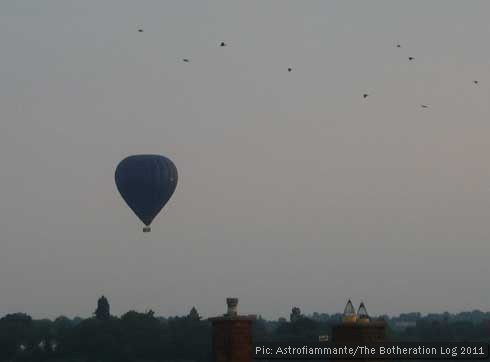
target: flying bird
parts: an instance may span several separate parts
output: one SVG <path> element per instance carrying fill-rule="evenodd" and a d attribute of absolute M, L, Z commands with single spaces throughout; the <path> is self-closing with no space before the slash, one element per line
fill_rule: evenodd
<path fill-rule="evenodd" d="M 421 108 L 428 108 L 428 106 L 426 105 L 421 105 Z"/>
<path fill-rule="evenodd" d="M 364 99 L 368 97 L 369 95 L 370 94 L 365 94 L 367 93 L 363 94 L 363 97 Z"/>
<path fill-rule="evenodd" d="M 181 60 L 184 62 L 189 62 L 189 59 L 185 58 Z"/>
<path fill-rule="evenodd" d="M 480 83 L 476 80 L 473 81 L 475 85 L 476 84 Z"/>
<path fill-rule="evenodd" d="M 410 61 L 414 60 L 414 57 L 410 57 L 408 58 L 409 60 Z"/>
<path fill-rule="evenodd" d="M 398 48 L 401 48 L 401 45 L 399 44 L 398 43 L 396 47 Z"/>
<path fill-rule="evenodd" d="M 220 45 L 221 47 L 225 47 L 227 44 L 225 42 L 221 42 Z"/>
<path fill-rule="evenodd" d="M 143 29 L 138 29 L 138 32 L 141 32 L 139 33 L 143 32 Z"/>
<path fill-rule="evenodd" d="M 292 68 L 290 66 L 288 69 L 288 72 L 291 72 L 292 70 Z"/>

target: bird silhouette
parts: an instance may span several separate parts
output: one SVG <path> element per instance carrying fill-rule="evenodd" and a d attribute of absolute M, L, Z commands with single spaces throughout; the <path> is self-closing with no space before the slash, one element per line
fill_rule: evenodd
<path fill-rule="evenodd" d="M 225 42 L 221 42 L 220 45 L 221 47 L 225 47 L 227 44 Z"/>
<path fill-rule="evenodd" d="M 185 58 L 181 60 L 184 62 L 189 62 L 189 59 Z"/>
<path fill-rule="evenodd" d="M 369 95 L 370 94 L 365 94 L 367 93 L 363 94 L 363 97 L 364 99 L 368 97 Z"/>
<path fill-rule="evenodd" d="M 409 60 L 410 61 L 414 60 L 414 57 L 410 57 L 408 58 Z"/>
<path fill-rule="evenodd" d="M 291 72 L 292 70 L 292 68 L 290 66 L 288 69 L 288 72 Z"/>
<path fill-rule="evenodd" d="M 138 32 L 141 32 L 139 33 L 143 32 L 143 29 L 138 29 Z"/>
<path fill-rule="evenodd" d="M 426 105 L 421 105 L 421 108 L 428 108 L 428 106 Z"/>
<path fill-rule="evenodd" d="M 401 48 L 401 45 L 399 44 L 398 43 L 396 47 L 398 48 Z"/>
<path fill-rule="evenodd" d="M 473 80 L 474 84 L 478 84 L 479 83 L 476 79 L 474 82 Z"/>

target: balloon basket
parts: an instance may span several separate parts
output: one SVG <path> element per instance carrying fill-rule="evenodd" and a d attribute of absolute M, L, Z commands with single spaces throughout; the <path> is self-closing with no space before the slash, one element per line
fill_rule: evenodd
<path fill-rule="evenodd" d="M 144 227 L 143 230 L 144 233 L 148 233 L 151 232 L 151 228 L 149 227 Z"/>

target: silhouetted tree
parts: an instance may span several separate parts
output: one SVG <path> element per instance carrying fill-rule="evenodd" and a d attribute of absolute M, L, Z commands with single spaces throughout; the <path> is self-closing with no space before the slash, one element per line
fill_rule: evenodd
<path fill-rule="evenodd" d="M 299 307 L 293 307 L 290 316 L 290 321 L 293 322 L 294 322 L 301 318 L 301 311 Z"/>
<path fill-rule="evenodd" d="M 199 321 L 201 318 L 198 313 L 195 307 L 192 307 L 189 314 L 188 313 L 188 318 L 191 320 Z"/>
<path fill-rule="evenodd" d="M 22 313 L 16 313 L 12 314 L 9 314 L 0 319 L 0 360 L 6 360 L 13 357 L 27 349 L 32 342 L 32 332 L 33 320 L 29 315 Z"/>
<path fill-rule="evenodd" d="M 110 319 L 110 306 L 108 301 L 106 297 L 105 296 L 101 296 L 98 300 L 97 304 L 97 308 L 94 314 L 95 314 L 96 319 L 101 320 L 106 320 Z"/>

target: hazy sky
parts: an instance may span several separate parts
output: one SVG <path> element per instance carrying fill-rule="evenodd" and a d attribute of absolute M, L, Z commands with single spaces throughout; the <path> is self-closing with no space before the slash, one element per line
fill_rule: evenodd
<path fill-rule="evenodd" d="M 274 318 L 288 315 L 293 305 L 305 312 L 341 312 L 348 297 L 357 305 L 363 297 L 370 313 L 433 312 L 489 309 L 490 203 L 490 47 L 489 0 L 331 1 L 246 0 L 242 1 L 14 0 L 0 2 L 0 314 L 22 311 L 37 317 L 90 316 L 101 293 L 108 297 L 114 314 L 151 308 L 161 315 L 186 315 L 194 304 L 204 317 L 225 313 L 227 296 L 240 297 L 239 311 Z M 141 223 L 120 198 L 114 183 L 114 170 L 121 158 L 138 153 L 160 153 L 172 159 L 180 172 L 176 193 L 153 224 L 153 233 L 143 235 Z"/>

